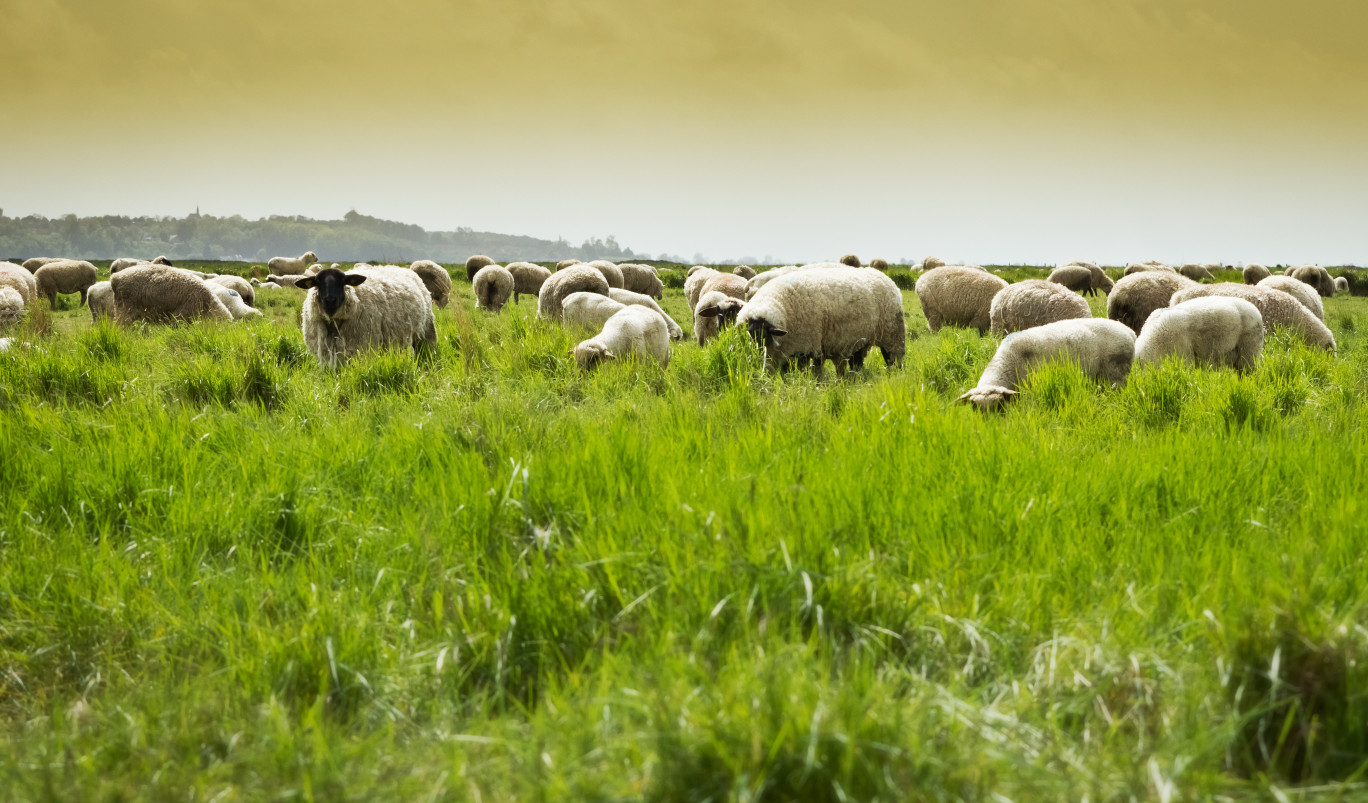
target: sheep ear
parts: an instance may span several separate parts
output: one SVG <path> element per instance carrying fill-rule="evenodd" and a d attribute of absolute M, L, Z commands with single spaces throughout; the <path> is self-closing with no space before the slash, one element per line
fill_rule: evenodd
<path fill-rule="evenodd" d="M 307 290 L 313 288 L 317 281 L 312 277 L 305 277 L 295 281 L 295 287 Z"/>
<path fill-rule="evenodd" d="M 699 310 L 697 314 L 702 317 L 709 318 L 717 317 L 721 312 L 717 306 L 711 306 L 707 308 Z"/>
<path fill-rule="evenodd" d="M 346 285 L 355 287 L 365 282 L 367 278 L 365 275 L 359 274 L 346 274 L 344 278 L 344 282 Z"/>
<path fill-rule="evenodd" d="M 603 357 L 609 359 L 617 359 L 616 355 L 610 350 L 605 349 L 603 352 Z"/>
<path fill-rule="evenodd" d="M 971 391 L 964 394 L 957 398 L 956 403 L 959 404 L 969 404 L 972 391 Z"/>
<path fill-rule="evenodd" d="M 781 337 L 787 335 L 787 331 L 777 328 L 771 327 L 768 333 L 773 337 Z"/>

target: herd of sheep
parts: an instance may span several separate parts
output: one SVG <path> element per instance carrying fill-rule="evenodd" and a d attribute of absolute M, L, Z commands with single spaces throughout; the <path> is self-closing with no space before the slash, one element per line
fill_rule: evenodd
<path fill-rule="evenodd" d="M 1059 266 L 1045 279 L 1010 283 L 980 266 L 956 265 L 929 256 L 916 267 L 915 292 L 932 333 L 944 326 L 968 327 L 1003 339 L 977 385 L 959 400 L 989 410 L 1009 401 L 1032 368 L 1055 358 L 1072 360 L 1096 381 L 1114 385 L 1125 382 L 1133 363 L 1154 363 L 1173 357 L 1204 365 L 1249 369 L 1261 353 L 1265 333 L 1276 327 L 1290 329 L 1314 346 L 1334 351 L 1336 339 L 1325 324 L 1322 299 L 1348 286 L 1317 266 L 1290 268 L 1280 276 L 1257 264 L 1244 267 L 1244 283 L 1213 283 L 1212 266 L 1133 263 L 1115 283 L 1098 265 L 1080 261 Z M 79 293 L 96 321 L 107 317 L 122 325 L 204 319 L 230 321 L 261 314 L 255 307 L 256 292 L 292 288 L 305 293 L 300 324 L 309 353 L 331 369 L 362 351 L 385 347 L 420 349 L 436 344 L 434 308 L 448 305 L 453 284 L 446 268 L 424 259 L 407 266 L 358 264 L 346 271 L 308 252 L 299 257 L 274 257 L 265 282 L 177 268 L 167 258 L 114 260 L 108 281 L 97 281 L 97 268 L 87 261 L 39 258 L 21 264 L 0 261 L 0 328 L 22 318 L 26 307 L 44 298 L 52 305 L 58 293 Z M 881 259 L 864 268 L 853 254 L 838 261 L 782 267 L 759 273 L 745 265 L 726 272 L 702 266 L 690 267 L 683 288 L 698 345 L 704 346 L 726 326 L 741 326 L 763 350 L 767 368 L 809 367 L 818 374 L 829 359 L 840 373 L 861 367 L 870 349 L 878 348 L 886 365 L 901 366 L 907 341 L 902 295 Z M 671 342 L 684 339 L 684 329 L 659 306 L 665 287 L 653 266 L 564 260 L 553 270 L 526 261 L 501 265 L 479 254 L 465 265 L 477 308 L 497 314 L 508 301 L 535 295 L 538 318 L 597 333 L 572 349 L 576 364 L 583 370 L 626 356 L 669 364 Z M 1084 295 L 1106 294 L 1107 319 L 1094 319 Z"/>

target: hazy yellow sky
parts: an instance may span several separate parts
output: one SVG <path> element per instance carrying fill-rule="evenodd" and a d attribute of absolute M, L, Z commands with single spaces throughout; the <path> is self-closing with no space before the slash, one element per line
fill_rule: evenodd
<path fill-rule="evenodd" d="M 338 216 L 350 209 L 442 229 L 462 227 L 574 239 L 611 233 L 636 250 L 714 257 L 830 258 L 846 251 L 895 259 L 932 253 L 965 261 L 1047 261 L 1067 258 L 1356 262 L 1367 264 L 1368 4 L 1357 0 L 989 0 L 786 2 L 775 0 L 512 0 L 375 2 L 371 0 L 0 0 L 0 99 L 8 124 L 0 130 L 0 205 L 7 214 L 183 214 L 197 206 L 212 214 Z"/>

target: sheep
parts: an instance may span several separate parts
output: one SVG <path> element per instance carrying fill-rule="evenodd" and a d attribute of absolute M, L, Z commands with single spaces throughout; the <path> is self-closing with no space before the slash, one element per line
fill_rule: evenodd
<path fill-rule="evenodd" d="M 239 276 L 226 274 L 210 278 L 205 281 L 223 286 L 236 291 L 245 304 L 251 307 L 255 307 L 255 292 L 251 283 Z"/>
<path fill-rule="evenodd" d="M 235 321 L 254 316 L 261 317 L 264 313 L 246 304 L 244 299 L 236 290 L 224 285 L 210 281 L 205 283 L 229 312 Z"/>
<path fill-rule="evenodd" d="M 506 303 L 514 291 L 515 281 L 513 275 L 505 268 L 496 264 L 491 264 L 480 269 L 474 277 L 473 288 L 476 299 L 476 307 L 497 314 Z"/>
<path fill-rule="evenodd" d="M 862 263 L 856 254 L 845 254 L 837 261 L 841 264 L 851 267 L 857 268 L 862 267 Z"/>
<path fill-rule="evenodd" d="M 744 279 L 748 280 L 757 275 L 757 273 L 754 268 L 748 265 L 739 265 L 733 268 L 732 273 Z"/>
<path fill-rule="evenodd" d="M 46 299 L 51 307 L 55 308 L 57 294 L 80 293 L 80 303 L 84 306 L 88 288 L 97 282 L 97 270 L 93 264 L 87 261 L 69 260 L 63 260 L 42 265 L 34 274 L 39 296 Z"/>
<path fill-rule="evenodd" d="M 1089 289 L 1083 294 L 1094 295 L 1097 290 L 1101 290 L 1104 295 L 1109 295 L 1114 286 L 1113 280 L 1096 264 L 1084 261 L 1075 261 L 1060 267 L 1083 267 L 1089 271 L 1091 279 Z"/>
<path fill-rule="evenodd" d="M 0 262 L 0 286 L 9 287 L 15 290 L 21 297 L 26 306 L 33 304 L 38 297 L 38 289 L 36 277 L 21 266 L 11 262 Z"/>
<path fill-rule="evenodd" d="M 317 255 L 312 251 L 308 251 L 299 257 L 272 257 L 267 264 L 268 271 L 273 274 L 284 275 L 304 275 L 308 266 L 319 261 Z"/>
<path fill-rule="evenodd" d="M 115 300 L 111 281 L 102 281 L 91 286 L 87 293 L 87 301 L 92 317 L 92 323 L 98 323 L 102 318 L 112 320 L 115 316 Z"/>
<path fill-rule="evenodd" d="M 7 351 L 11 348 L 14 342 L 14 338 L 10 337 L 0 338 L 0 353 Z"/>
<path fill-rule="evenodd" d="M 618 359 L 629 354 L 657 361 L 664 367 L 668 366 L 670 358 L 669 342 L 664 321 L 660 316 L 644 307 L 629 304 L 615 313 L 606 321 L 600 334 L 593 338 L 580 342 L 572 351 L 579 369 L 587 371 L 592 370 L 604 361 Z"/>
<path fill-rule="evenodd" d="M 280 287 L 297 288 L 297 283 L 307 275 L 288 275 L 284 276 L 280 275 L 270 274 L 267 278 L 267 283 L 272 283 Z"/>
<path fill-rule="evenodd" d="M 623 276 L 623 289 L 642 294 L 658 299 L 663 297 L 663 285 L 655 268 L 647 265 L 627 263 L 617 265 Z"/>
<path fill-rule="evenodd" d="M 1258 283 L 1257 287 L 1265 287 L 1285 292 L 1291 295 L 1319 320 L 1324 321 L 1324 309 L 1320 296 L 1314 288 L 1294 278 L 1286 276 L 1271 276 Z"/>
<path fill-rule="evenodd" d="M 934 256 L 927 256 L 920 262 L 923 271 L 930 271 L 938 268 L 945 267 L 947 263 L 944 260 Z"/>
<path fill-rule="evenodd" d="M 495 260 L 486 255 L 478 254 L 468 257 L 465 262 L 465 266 L 467 281 L 473 283 L 474 278 L 480 269 L 490 265 L 496 264 Z"/>
<path fill-rule="evenodd" d="M 263 282 L 254 278 L 251 281 L 252 286 L 257 289 L 279 289 L 283 286 L 273 281 L 267 281 Z"/>
<path fill-rule="evenodd" d="M 1334 277 L 1334 285 L 1336 293 L 1349 291 L 1349 284 L 1347 278 L 1342 276 Z"/>
<path fill-rule="evenodd" d="M 1178 273 L 1175 269 L 1161 263 L 1147 262 L 1149 263 L 1132 263 L 1127 266 L 1123 272 L 1123 276 L 1128 276 L 1142 272 L 1155 272 Z"/>
<path fill-rule="evenodd" d="M 887 271 L 889 268 L 889 263 L 884 259 L 880 258 L 876 258 L 870 261 L 869 266 L 871 268 L 882 271 Z"/>
<path fill-rule="evenodd" d="M 684 336 L 683 330 L 659 305 L 655 300 L 648 295 L 623 289 L 610 288 L 609 297 L 618 302 L 627 305 L 637 305 L 646 307 L 655 311 L 663 317 L 666 323 L 668 335 L 671 340 L 682 340 Z"/>
<path fill-rule="evenodd" d="M 1178 271 L 1180 274 L 1192 280 L 1197 281 L 1204 279 L 1209 279 L 1214 281 L 1215 278 L 1211 272 L 1201 265 L 1195 264 L 1184 264 Z"/>
<path fill-rule="evenodd" d="M 608 296 L 610 288 L 602 273 L 596 269 L 583 264 L 576 264 L 556 272 L 543 284 L 538 299 L 537 317 L 541 319 L 560 322 L 563 316 L 562 303 L 564 298 L 573 292 L 584 291 Z"/>
<path fill-rule="evenodd" d="M 452 284 L 450 275 L 445 268 L 431 260 L 419 260 L 411 263 L 410 269 L 420 277 L 428 291 L 435 305 L 439 308 L 445 308 L 449 302 Z"/>
<path fill-rule="evenodd" d="M 1333 277 L 1324 268 L 1317 266 L 1303 266 L 1297 268 L 1292 272 L 1291 277 L 1315 288 L 1321 297 L 1330 297 L 1334 295 L 1335 289 Z"/>
<path fill-rule="evenodd" d="M 145 263 L 124 270 L 109 279 L 113 291 L 116 322 L 125 326 L 136 322 L 167 323 L 200 319 L 231 321 L 234 317 L 208 284 L 189 271 L 167 266 Z"/>
<path fill-rule="evenodd" d="M 1268 278 L 1271 274 L 1267 267 L 1256 263 L 1251 263 L 1243 269 L 1242 274 L 1244 283 L 1248 285 L 1256 285 L 1265 278 Z"/>
<path fill-rule="evenodd" d="M 174 267 L 172 260 L 168 257 L 164 255 L 160 255 L 151 260 L 150 259 L 151 264 L 157 264 L 172 267 Z"/>
<path fill-rule="evenodd" d="M 1061 285 L 1074 292 L 1082 294 L 1093 294 L 1092 274 L 1086 267 L 1071 264 L 1057 267 L 1047 276 L 1047 281 L 1053 283 Z"/>
<path fill-rule="evenodd" d="M 686 278 L 691 277 L 697 272 L 701 270 L 712 270 L 712 269 L 702 265 L 693 265 L 687 270 L 686 274 Z"/>
<path fill-rule="evenodd" d="M 566 328 L 579 327 L 598 331 L 614 314 L 628 305 L 606 296 L 591 292 L 578 291 L 567 295 L 562 303 L 562 323 Z"/>
<path fill-rule="evenodd" d="M 718 335 L 722 327 L 734 323 L 745 305 L 745 301 L 716 290 L 711 290 L 703 294 L 699 299 L 694 315 L 695 334 L 698 345 L 702 347 Z"/>
<path fill-rule="evenodd" d="M 65 261 L 65 258 L 35 258 L 26 259 L 21 266 L 32 274 L 36 273 L 39 268 L 55 262 Z"/>
<path fill-rule="evenodd" d="M 558 271 L 578 264 L 582 264 L 580 260 L 576 259 L 566 259 L 558 262 L 555 270 Z"/>
<path fill-rule="evenodd" d="M 801 362 L 811 360 L 813 372 L 820 376 L 825 359 L 833 360 L 839 374 L 844 374 L 847 365 L 860 370 L 870 349 L 878 346 L 887 365 L 901 366 L 906 348 L 906 328 L 900 291 L 891 279 L 880 272 L 843 267 L 823 270 L 798 270 L 780 277 L 762 287 L 741 311 L 737 320 L 764 349 L 766 365 L 784 372 L 792 359 Z"/>
<path fill-rule="evenodd" d="M 1264 332 L 1262 315 L 1253 304 L 1241 298 L 1225 297 L 1202 297 L 1185 301 L 1174 306 L 1155 311 L 1148 319 L 1135 343 L 1135 363 L 1158 364 L 1167 357 L 1174 356 L 1188 362 L 1211 367 L 1230 366 L 1242 372 L 1252 368 L 1263 347 Z"/>
<path fill-rule="evenodd" d="M 958 403 L 972 405 L 983 411 L 995 411 L 1019 395 L 1018 387 L 1035 367 L 1047 361 L 1064 359 L 1076 362 L 1090 379 L 1113 386 L 1124 385 L 1134 358 L 1136 335 L 1126 326 L 1115 321 L 1092 318 L 1058 321 L 1011 334 L 1004 338 L 975 387 L 958 398 Z"/>
<path fill-rule="evenodd" d="M 601 272 L 611 288 L 625 289 L 623 274 L 616 264 L 606 260 L 596 260 L 587 264 Z"/>
<path fill-rule="evenodd" d="M 793 271 L 798 270 L 798 266 L 788 265 L 776 268 L 760 273 L 747 281 L 747 288 L 746 301 L 751 298 L 766 284 L 774 279 Z"/>
<path fill-rule="evenodd" d="M 1266 333 L 1271 332 L 1275 326 L 1287 327 L 1298 333 L 1310 344 L 1333 352 L 1337 346 L 1331 331 L 1292 296 L 1287 293 L 1270 288 L 1231 283 L 1218 283 L 1206 285 L 1195 285 L 1177 293 L 1171 298 L 1171 304 L 1176 305 L 1194 298 L 1217 296 L 1241 298 L 1251 302 L 1261 313 Z"/>
<path fill-rule="evenodd" d="M 1297 268 L 1296 266 L 1288 266 L 1284 268 L 1283 275 L 1292 276 Z"/>
<path fill-rule="evenodd" d="M 1107 301 L 1107 317 L 1126 325 L 1138 334 L 1153 311 L 1168 306 L 1174 294 L 1182 290 L 1195 286 L 1195 282 L 1174 272 L 1147 270 L 1127 275 L 1117 282 Z"/>
<path fill-rule="evenodd" d="M 1222 265 L 1218 264 L 1210 263 L 1201 265 L 1206 271 L 1212 272 L 1222 269 Z"/>
<path fill-rule="evenodd" d="M 550 270 L 534 263 L 522 261 L 509 263 L 505 269 L 513 276 L 514 284 L 512 298 L 515 304 L 519 303 L 520 295 L 525 294 L 536 296 L 544 283 L 552 274 Z"/>
<path fill-rule="evenodd" d="M 134 258 L 120 258 L 112 261 L 110 267 L 110 271 L 111 275 L 118 272 L 146 261 Z"/>
<path fill-rule="evenodd" d="M 982 336 L 989 330 L 992 299 L 1000 291 L 1008 286 L 1007 282 L 999 277 L 982 271 L 963 267 L 942 267 L 925 273 L 917 279 L 914 288 L 931 332 L 937 332 L 944 324 L 976 328 Z"/>
<path fill-rule="evenodd" d="M 22 321 L 26 314 L 26 306 L 23 298 L 15 288 L 8 286 L 0 286 L 0 332 Z"/>
<path fill-rule="evenodd" d="M 701 273 L 697 275 L 706 277 L 702 282 L 693 286 L 696 293 L 691 299 L 691 309 L 697 310 L 702 296 L 712 292 L 718 292 L 729 297 L 744 301 L 746 296 L 748 285 L 747 280 L 734 274 L 713 271 L 707 274 Z"/>
<path fill-rule="evenodd" d="M 1061 320 L 1093 317 L 1088 302 L 1080 295 L 1058 284 L 1042 280 L 1027 280 L 1007 286 L 995 294 L 990 305 L 990 330 L 995 337 Z"/>
<path fill-rule="evenodd" d="M 684 284 L 683 291 L 691 313 L 696 307 L 698 298 L 702 293 L 704 284 L 714 277 L 724 275 L 713 269 L 701 266 L 695 266 L 689 271 Z"/>
<path fill-rule="evenodd" d="M 431 296 L 419 276 L 409 269 L 392 266 L 359 268 L 347 273 L 331 268 L 320 271 L 317 275 L 300 279 L 297 286 L 306 291 L 301 324 L 306 347 L 323 366 L 333 370 L 356 354 L 372 348 L 395 347 L 419 351 L 436 346 L 436 335 Z"/>

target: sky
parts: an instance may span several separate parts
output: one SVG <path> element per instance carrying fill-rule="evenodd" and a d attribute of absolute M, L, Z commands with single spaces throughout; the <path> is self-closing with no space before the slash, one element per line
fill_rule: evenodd
<path fill-rule="evenodd" d="M 457 227 L 577 241 L 610 235 L 640 253 L 778 262 L 832 259 L 846 253 L 897 260 L 936 255 L 953 262 L 1042 264 L 1069 260 L 1368 264 L 1368 4 L 1357 0 L 865 0 L 404 0 L 0 0 L 0 109 L 0 206 L 6 214 L 218 215 L 339 217 L 349 210 L 446 231 Z"/>

